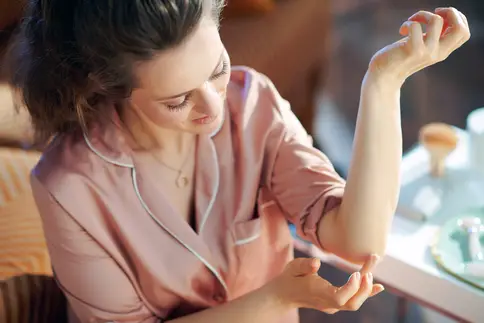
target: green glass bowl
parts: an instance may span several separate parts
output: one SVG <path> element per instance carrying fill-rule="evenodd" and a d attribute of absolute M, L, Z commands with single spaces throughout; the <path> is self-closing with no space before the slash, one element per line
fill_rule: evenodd
<path fill-rule="evenodd" d="M 458 220 L 465 217 L 479 217 L 484 224 L 484 209 L 465 211 L 457 217 L 453 218 L 448 221 L 441 227 L 434 240 L 431 247 L 431 251 L 434 259 L 439 267 L 458 279 L 467 283 L 483 291 L 484 291 L 484 278 L 472 276 L 465 273 L 465 264 L 471 260 L 469 255 L 468 246 L 468 239 L 467 234 L 458 224 Z M 480 240 L 484 251 L 484 231 Z"/>

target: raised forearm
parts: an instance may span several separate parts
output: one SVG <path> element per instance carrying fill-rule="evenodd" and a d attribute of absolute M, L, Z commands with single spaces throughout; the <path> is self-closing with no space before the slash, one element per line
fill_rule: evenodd
<path fill-rule="evenodd" d="M 172 323 L 224 323 L 228 322 L 233 323 L 276 322 L 283 316 L 288 313 L 289 307 L 285 305 L 277 299 L 271 291 L 269 285 L 266 285 L 261 288 L 232 301 L 219 306 L 202 311 L 194 314 L 167 322 Z"/>
<path fill-rule="evenodd" d="M 455 8 L 437 8 L 434 12 L 420 11 L 409 18 L 403 23 L 399 31 L 403 38 L 383 48 L 374 55 L 369 65 L 369 70 L 363 83 L 354 146 L 353 157 L 341 207 L 324 216 L 318 229 L 318 237 L 323 245 L 333 252 L 353 262 L 360 262 L 370 253 L 384 253 L 392 219 L 397 204 L 399 189 L 399 177 L 402 147 L 399 100 L 401 86 L 406 79 L 422 69 L 444 60 L 469 39 L 470 33 L 467 18 Z M 425 34 L 421 25 L 426 24 Z"/>
<path fill-rule="evenodd" d="M 385 249 L 391 223 L 398 199 L 399 187 L 399 176 L 402 151 L 402 144 L 400 110 L 400 84 L 374 78 L 371 74 L 367 73 L 362 85 L 359 110 L 355 134 L 353 154 L 342 204 L 335 215 L 334 223 L 342 237 L 345 257 L 356 262 L 363 261 L 366 256 L 371 253 L 383 254 Z"/>

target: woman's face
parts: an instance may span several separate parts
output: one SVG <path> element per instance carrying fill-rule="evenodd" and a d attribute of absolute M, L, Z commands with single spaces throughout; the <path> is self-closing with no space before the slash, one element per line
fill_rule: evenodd
<path fill-rule="evenodd" d="M 149 62 L 140 63 L 135 70 L 139 85 L 133 92 L 131 98 L 131 106 L 140 118 L 152 126 L 200 134 L 209 134 L 216 130 L 222 121 L 225 96 L 230 73 L 230 60 L 220 38 L 217 25 L 211 17 L 207 15 L 183 43 L 171 49 L 162 52 Z"/>

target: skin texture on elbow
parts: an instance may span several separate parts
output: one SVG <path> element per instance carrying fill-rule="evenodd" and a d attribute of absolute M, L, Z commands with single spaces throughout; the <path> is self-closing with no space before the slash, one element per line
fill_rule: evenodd
<path fill-rule="evenodd" d="M 361 265 L 367 260 L 370 255 L 376 255 L 382 258 L 385 253 L 387 245 L 389 231 L 381 234 L 369 234 L 362 228 L 359 230 L 348 230 L 348 226 L 342 221 L 341 206 L 332 210 L 326 214 L 320 222 L 318 229 L 318 236 L 324 251 L 331 253 L 353 264 Z"/>

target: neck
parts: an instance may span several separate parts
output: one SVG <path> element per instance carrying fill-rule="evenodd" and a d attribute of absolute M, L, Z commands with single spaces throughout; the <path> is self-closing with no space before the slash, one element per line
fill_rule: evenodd
<path fill-rule="evenodd" d="M 134 150 L 143 151 L 156 154 L 162 153 L 164 155 L 186 155 L 190 149 L 192 149 L 196 135 L 191 133 L 156 127 L 151 123 L 144 119 L 131 109 L 126 109 L 121 118 L 121 119 L 132 139 L 132 145 Z"/>

